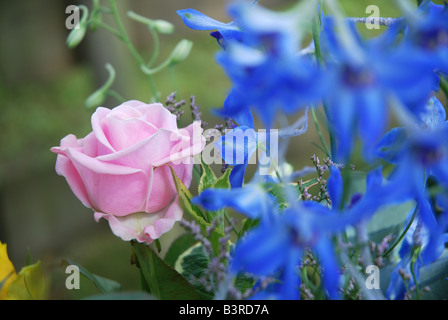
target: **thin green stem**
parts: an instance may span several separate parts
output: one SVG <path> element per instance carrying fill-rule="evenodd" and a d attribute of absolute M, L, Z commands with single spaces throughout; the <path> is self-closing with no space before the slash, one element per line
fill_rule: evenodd
<path fill-rule="evenodd" d="M 404 238 L 412 224 L 416 216 L 418 210 L 418 206 L 417 205 L 410 220 L 408 224 L 405 229 L 394 243 L 384 252 L 382 256 L 383 258 L 388 256 L 396 247 L 402 240 Z"/>
<path fill-rule="evenodd" d="M 106 24 L 102 22 L 98 21 L 93 21 L 91 20 L 87 23 L 89 24 L 94 23 L 98 26 L 103 28 L 108 31 L 122 41 L 124 40 L 120 32 L 119 32 L 113 28 Z"/>
<path fill-rule="evenodd" d="M 323 135 L 319 125 L 317 117 L 315 113 L 314 108 L 311 108 L 311 111 L 315 127 L 318 134 L 320 140 L 327 156 L 330 157 L 331 157 L 331 153 L 323 137 Z"/>
<path fill-rule="evenodd" d="M 158 33 L 152 27 L 148 27 L 149 30 L 153 38 L 153 43 L 154 47 L 153 49 L 153 53 L 150 60 L 147 64 L 146 66 L 149 68 L 153 65 L 159 54 L 160 48 L 160 41 Z"/>
<path fill-rule="evenodd" d="M 144 60 L 138 52 L 134 45 L 132 43 L 122 22 L 117 9 L 116 2 L 118 0 L 109 0 L 111 9 L 112 10 L 112 14 L 117 25 L 119 31 L 122 37 L 121 41 L 122 40 L 135 59 L 141 66 L 145 66 L 146 64 Z M 155 101 L 158 101 L 158 93 L 154 82 L 151 75 L 146 74 L 149 84 L 153 93 L 153 98 L 154 96 Z"/>
<path fill-rule="evenodd" d="M 114 98 L 120 103 L 124 103 L 126 100 L 117 92 L 113 90 L 109 90 L 108 93 L 108 95 L 112 96 Z"/>
<path fill-rule="evenodd" d="M 224 215 L 226 220 L 231 227 L 232 225 L 232 228 L 235 234 L 238 236 L 240 235 L 240 233 L 236 228 L 235 226 L 230 219 L 230 218 L 227 211 L 224 211 Z"/>
<path fill-rule="evenodd" d="M 321 23 L 319 13 L 316 9 L 315 17 L 312 26 L 313 40 L 315 48 L 315 54 L 318 67 L 321 68 L 323 67 L 321 50 L 320 43 L 320 35 Z M 332 159 L 334 158 L 334 144 L 335 146 L 334 137 L 330 125 L 330 114 L 327 103 L 323 100 L 323 106 L 326 118 L 327 118 L 327 126 L 329 135 L 331 152 L 329 148 L 324 143 L 324 147 L 328 156 Z M 313 117 L 315 119 L 315 125 L 317 122 L 317 118 L 316 118 L 314 110 L 312 108 Z M 319 129 L 318 133 L 321 141 L 323 141 L 322 134 Z"/>
<path fill-rule="evenodd" d="M 448 99 L 448 82 L 444 77 L 440 77 L 440 87 L 447 97 Z"/>
<path fill-rule="evenodd" d="M 421 298 L 418 282 L 418 280 L 415 273 L 414 268 L 415 263 L 421 250 L 421 248 L 417 248 L 413 253 L 412 260 L 411 259 L 410 269 L 413 279 L 416 290 L 416 296 L 417 300 L 420 300 Z"/>

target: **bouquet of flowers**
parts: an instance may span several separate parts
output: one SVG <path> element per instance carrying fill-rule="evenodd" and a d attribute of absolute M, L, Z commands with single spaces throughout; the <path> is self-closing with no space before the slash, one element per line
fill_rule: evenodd
<path fill-rule="evenodd" d="M 182 39 L 164 62 L 155 67 L 159 34 L 173 33 L 173 27 L 168 21 L 151 19 L 129 11 L 129 19 L 147 26 L 157 45 L 149 62 L 140 55 L 128 37 L 114 1 L 94 0 L 91 9 L 80 5 L 81 19 L 66 41 L 69 47 L 76 47 L 90 29 L 105 28 L 121 40 L 135 59 L 148 82 L 152 96 L 150 101 L 126 100 L 110 89 L 116 75 L 113 66 L 108 63 L 109 80 L 86 100 L 86 106 L 96 109 L 91 116 L 92 132 L 83 138 L 68 134 L 52 151 L 57 154 L 56 172 L 65 178 L 72 191 L 85 206 L 92 209 L 95 221 L 106 220 L 114 234 L 130 244 L 132 260 L 142 280 L 141 296 L 164 300 L 321 299 L 447 299 L 448 255 L 448 126 L 444 104 L 448 96 L 448 5 L 429 1 L 394 1 L 403 14 L 395 18 L 381 17 L 372 5 L 369 18 L 347 17 L 335 0 L 301 0 L 282 11 L 272 11 L 256 1 L 237 1 L 228 5 L 229 22 L 221 22 L 194 9 L 178 9 L 177 14 L 190 29 L 208 31 L 216 41 L 216 61 L 230 79 L 231 85 L 222 107 L 212 112 L 223 120 L 213 127 L 201 120 L 201 113 L 194 96 L 190 98 L 190 109 L 194 122 L 182 129 L 178 121 L 185 116 L 185 100 L 177 101 L 176 92 L 164 99 L 160 97 L 153 75 L 186 60 L 193 43 Z M 288 159 L 288 150 L 301 150 L 309 126 L 316 131 L 315 153 L 303 155 L 310 160 L 308 166 L 295 169 Z M 79 266 L 67 263 L 96 283 L 106 298 L 116 297 L 116 286 Z M 160 240 L 177 222 L 186 231 L 172 242 L 165 255 L 160 255 Z M 0 287 L 6 298 L 8 287 L 16 293 L 18 284 L 0 269 Z M 117 107 L 110 109 L 101 106 L 108 94 L 120 101 Z M 360 28 L 377 29 L 383 30 L 372 38 L 362 35 Z M 100 18 L 108 13 L 115 18 L 116 26 L 105 24 Z"/>

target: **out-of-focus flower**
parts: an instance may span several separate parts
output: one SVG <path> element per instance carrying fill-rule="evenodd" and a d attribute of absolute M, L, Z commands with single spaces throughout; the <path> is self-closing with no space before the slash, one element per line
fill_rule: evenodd
<path fill-rule="evenodd" d="M 308 12 L 306 7 L 299 6 L 285 12 L 275 12 L 262 7 L 240 3 L 230 7 L 230 13 L 242 28 L 242 33 L 239 41 L 228 41 L 227 49 L 218 53 L 217 59 L 231 80 L 233 87 L 224 104 L 224 108 L 218 112 L 235 119 L 239 113 L 251 109 L 259 116 L 267 128 L 271 128 L 279 111 L 289 114 L 299 111 L 307 105 L 317 103 L 325 89 L 321 75 L 314 61 L 300 53 L 304 27 L 300 24 L 310 20 L 310 16 L 304 17 L 302 12 Z"/>
<path fill-rule="evenodd" d="M 417 205 L 415 213 L 411 213 L 408 217 L 405 225 L 411 224 L 399 253 L 400 261 L 392 274 L 391 281 L 387 291 L 387 296 L 392 299 L 402 299 L 406 292 L 405 281 L 409 282 L 408 287 L 414 286 L 414 277 L 410 277 L 413 272 L 417 281 L 419 277 L 419 268 L 433 262 L 442 254 L 445 244 L 448 240 L 447 230 L 448 224 L 448 213 L 443 203 L 444 192 L 435 196 L 436 201 L 442 199 L 441 212 L 439 216 L 435 213 L 435 209 L 427 195 L 427 183 L 429 176 L 446 189 L 448 185 L 448 160 L 447 156 L 448 146 L 448 124 L 445 110 L 437 97 L 432 97 L 426 105 L 424 113 L 420 114 L 419 121 L 414 128 L 395 128 L 388 132 L 377 145 L 377 155 L 397 166 L 391 178 L 407 197 L 416 201 Z M 414 256 L 416 250 L 418 250 L 418 255 Z"/>
<path fill-rule="evenodd" d="M 403 299 L 406 293 L 406 288 L 405 282 L 408 282 L 407 287 L 410 288 L 416 285 L 414 280 L 419 280 L 420 268 L 432 262 L 427 259 L 420 257 L 420 253 L 425 251 L 428 246 L 435 237 L 438 241 L 437 246 L 437 255 L 434 260 L 440 256 L 448 240 L 448 233 L 446 233 L 448 225 L 448 214 L 446 211 L 439 220 L 436 228 L 430 231 L 424 225 L 421 218 L 416 216 L 411 212 L 405 222 L 405 226 L 411 225 L 406 233 L 401 247 L 399 251 L 399 256 L 400 260 L 391 275 L 390 283 L 386 292 L 387 298 L 392 299 Z M 436 234 L 431 236 L 429 232 Z M 415 274 L 415 279 L 412 275 Z M 411 221 L 412 217 L 415 219 Z"/>
<path fill-rule="evenodd" d="M 393 46 L 389 40 L 391 36 L 388 32 L 376 39 L 363 40 L 352 24 L 347 25 L 348 34 L 343 35 L 352 39 L 352 44 L 357 50 L 347 47 L 335 32 L 334 20 L 329 16 L 324 22 L 324 28 L 321 35 L 322 53 L 326 67 L 326 76 L 331 84 L 325 94 L 325 99 L 328 104 L 329 116 L 331 128 L 337 139 L 336 154 L 340 161 L 347 160 L 353 150 L 356 138 L 359 137 L 363 143 L 363 154 L 367 160 L 371 160 L 373 156 L 373 147 L 381 137 L 387 127 L 392 96 L 417 116 L 433 90 L 438 90 L 438 79 L 434 72 L 433 62 L 422 52 L 409 53 L 404 46 Z M 390 31 L 396 36 L 396 31 L 392 26 Z"/>
<path fill-rule="evenodd" d="M 417 11 L 417 18 L 403 23 L 403 27 L 407 27 L 405 33 L 408 46 L 409 54 L 415 54 L 411 51 L 423 51 L 433 63 L 435 71 L 439 71 L 448 74 L 448 4 L 437 5 L 430 1 L 423 1 Z"/>
<path fill-rule="evenodd" d="M 234 166 L 229 177 L 232 188 L 243 186 L 245 172 L 250 160 L 258 147 L 258 135 L 252 127 L 240 126 L 233 129 L 225 135 L 221 137 L 219 141 L 215 142 L 215 147 L 221 152 L 222 157 L 226 164 Z"/>
<path fill-rule="evenodd" d="M 56 170 L 58 174 L 64 176 L 73 192 L 84 205 L 94 210 L 97 222 L 101 217 L 107 219 L 113 232 L 124 240 L 135 239 L 140 242 L 150 243 L 172 228 L 173 224 L 182 218 L 182 210 L 179 204 L 176 189 L 171 175 L 170 166 L 174 169 L 177 175 L 186 186 L 190 185 L 192 177 L 193 156 L 201 152 L 205 144 L 200 123 L 195 122 L 184 129 L 178 129 L 176 117 L 160 104 L 145 104 L 139 101 L 129 101 L 111 110 L 100 106 L 92 116 L 92 132 L 82 139 L 78 139 L 73 135 L 69 135 L 61 140 L 61 146 L 50 149 L 57 154 Z"/>
<path fill-rule="evenodd" d="M 191 9 L 178 12 L 188 26 L 194 29 L 217 29 L 225 49 L 217 54 L 217 59 L 231 80 L 233 87 L 224 103 L 224 108 L 218 111 L 219 114 L 235 119 L 252 108 L 267 127 L 271 128 L 278 110 L 291 114 L 303 109 L 307 104 L 316 103 L 325 90 L 320 73 L 315 64 L 311 59 L 300 54 L 302 37 L 305 29 L 302 25 L 311 19 L 312 14 L 310 10 L 312 1 L 305 2 L 285 12 L 275 12 L 257 5 L 242 2 L 230 6 L 229 13 L 235 19 L 231 23 L 225 24 L 212 19 Z"/>
<path fill-rule="evenodd" d="M 446 191 L 448 187 L 448 124 L 444 107 L 434 96 L 426 105 L 426 111 L 420 115 L 420 123 L 412 128 L 394 128 L 385 135 L 377 145 L 377 155 L 388 161 L 397 165 L 390 179 L 396 182 L 408 197 L 416 200 L 419 206 L 419 216 L 422 220 L 424 227 L 428 230 L 429 240 L 422 253 L 424 263 L 433 262 L 440 254 L 440 232 L 436 232 L 439 227 L 435 216 L 427 197 L 427 180 L 431 175 Z"/>
<path fill-rule="evenodd" d="M 185 9 L 183 10 L 177 10 L 178 15 L 182 18 L 183 22 L 190 28 L 196 30 L 217 30 L 211 33 L 212 36 L 217 39 L 218 43 L 225 49 L 226 41 L 239 38 L 241 31 L 239 26 L 234 22 L 224 23 L 216 20 L 207 16 L 196 10 L 192 9 Z"/>
<path fill-rule="evenodd" d="M 337 138 L 337 148 L 336 153 L 341 160 L 346 160 L 353 150 L 356 137 L 360 137 L 363 142 L 365 159 L 372 159 L 374 146 L 381 137 L 387 126 L 389 116 L 388 107 L 391 101 L 389 97 L 394 96 L 407 108 L 417 115 L 433 90 L 438 90 L 438 79 L 433 70 L 433 62 L 423 53 L 410 54 L 404 46 L 392 46 L 389 41 L 390 34 L 386 34 L 378 38 L 369 40 L 362 40 L 353 25 L 346 29 L 352 34 L 344 35 L 353 38 L 353 45 L 357 47 L 359 54 L 355 58 L 350 49 L 346 47 L 334 32 L 333 19 L 327 18 L 324 24 L 324 29 L 321 36 L 321 41 L 327 69 L 327 76 L 333 85 L 329 87 L 325 98 L 329 106 L 329 115 L 333 131 Z"/>

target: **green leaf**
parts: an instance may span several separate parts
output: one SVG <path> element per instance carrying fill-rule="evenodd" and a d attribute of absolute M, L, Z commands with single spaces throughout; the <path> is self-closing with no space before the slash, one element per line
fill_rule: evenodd
<path fill-rule="evenodd" d="M 42 300 L 46 299 L 48 291 L 45 278 L 42 269 L 40 261 L 36 263 L 22 268 L 18 275 L 11 283 L 8 289 L 8 298 L 16 300 Z"/>
<path fill-rule="evenodd" d="M 387 235 L 392 233 L 398 235 L 403 230 L 406 217 L 412 212 L 415 206 L 415 201 L 409 201 L 399 204 L 384 205 L 373 215 L 367 225 L 367 231 L 369 235 L 369 239 L 373 241 L 380 241 Z M 349 195 L 348 200 L 356 193 L 360 193 L 364 194 L 366 190 L 366 183 L 367 173 L 356 171 L 350 173 Z"/>
<path fill-rule="evenodd" d="M 415 206 L 415 201 L 409 201 L 401 204 L 395 205 L 388 205 L 380 208 L 370 220 L 367 225 L 367 230 L 369 237 L 372 241 L 379 241 L 389 234 L 393 233 L 398 237 L 403 230 L 406 217 L 414 210 Z"/>
<path fill-rule="evenodd" d="M 195 300 L 200 298 L 199 295 L 193 286 L 180 274 L 172 267 L 166 263 L 147 245 L 133 241 L 131 242 L 139 266 L 148 285 L 152 294 L 159 299 L 164 300 Z"/>
<path fill-rule="evenodd" d="M 202 157 L 200 157 L 201 160 L 202 174 L 199 182 L 198 191 L 200 193 L 204 190 L 211 187 L 214 182 L 215 182 L 217 178 L 216 176 L 210 167 L 210 166 L 205 163 Z"/>
<path fill-rule="evenodd" d="M 244 294 L 246 291 L 250 289 L 254 286 L 255 282 L 254 278 L 245 273 L 241 273 L 237 275 L 234 285 L 236 289 L 237 289 L 242 293 Z"/>
<path fill-rule="evenodd" d="M 435 262 L 420 269 L 420 277 L 419 282 L 420 292 L 425 287 L 429 287 L 431 291 L 422 293 L 422 299 L 427 300 L 442 300 L 448 298 L 448 249 L 445 249 L 444 253 Z"/>
<path fill-rule="evenodd" d="M 259 219 L 254 219 L 246 218 L 248 219 L 244 219 L 242 223 L 243 225 L 239 235 L 239 239 L 240 238 L 247 232 L 253 228 L 255 228 L 259 223 Z"/>
<path fill-rule="evenodd" d="M 206 253 L 202 245 L 196 245 L 179 257 L 179 260 L 175 263 L 181 271 L 183 276 L 187 279 L 198 279 L 204 276 L 210 262 L 209 258 Z M 193 285 L 197 291 L 202 300 L 208 300 L 213 299 L 214 293 L 207 290 L 202 284 L 193 281 Z M 208 283 L 211 280 L 207 279 Z"/>
<path fill-rule="evenodd" d="M 183 183 L 177 176 L 174 170 L 170 167 L 177 192 L 178 192 L 181 204 L 183 208 L 193 219 L 199 225 L 204 236 L 206 236 L 207 231 L 207 227 L 211 224 L 205 220 L 202 213 L 198 207 L 191 203 L 192 195 Z M 209 238 L 213 248 L 215 255 L 219 255 L 220 247 L 219 239 L 224 236 L 223 230 L 216 228 L 212 230 Z"/>
<path fill-rule="evenodd" d="M 230 168 L 229 168 L 210 186 L 211 188 L 226 189 L 230 189 L 231 187 L 229 177 L 232 169 Z"/>
<path fill-rule="evenodd" d="M 181 204 L 183 208 L 201 227 L 205 227 L 209 225 L 204 218 L 204 216 L 198 207 L 191 203 L 192 196 L 190 192 L 183 183 L 177 176 L 174 170 L 170 167 L 172 174 L 175 186 L 180 199 Z"/>
<path fill-rule="evenodd" d="M 99 276 L 92 273 L 88 270 L 80 265 L 72 261 L 65 259 L 61 262 L 63 266 L 74 265 L 78 267 L 81 274 L 88 279 L 99 289 L 101 293 L 105 294 L 113 292 L 116 292 L 121 290 L 121 285 L 117 282 L 116 281 Z"/>
<path fill-rule="evenodd" d="M 178 259 L 180 255 L 196 244 L 198 242 L 191 233 L 185 233 L 177 238 L 171 245 L 165 256 L 165 262 L 172 267 L 175 267 L 176 260 Z"/>
<path fill-rule="evenodd" d="M 229 167 L 224 173 L 222 176 L 215 180 L 213 184 L 209 188 L 216 189 L 230 189 L 231 187 L 230 181 L 229 178 L 231 171 Z M 224 209 L 220 209 L 222 210 L 214 211 L 206 211 L 209 218 L 209 222 L 217 218 L 221 218 L 221 222 L 217 226 L 221 229 L 219 230 L 224 230 L 224 218 L 226 214 L 226 210 Z"/>

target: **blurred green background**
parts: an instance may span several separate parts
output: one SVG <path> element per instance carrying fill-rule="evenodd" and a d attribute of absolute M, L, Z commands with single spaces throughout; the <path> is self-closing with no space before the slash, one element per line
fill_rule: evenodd
<path fill-rule="evenodd" d="M 113 279 L 122 284 L 124 290 L 138 290 L 140 286 L 137 269 L 130 264 L 131 246 L 113 235 L 105 221 L 95 223 L 91 210 L 84 207 L 71 192 L 64 178 L 56 175 L 54 168 L 56 155 L 50 152 L 50 147 L 59 145 L 60 139 L 71 133 L 80 138 L 91 132 L 90 118 L 93 111 L 84 108 L 84 100 L 106 80 L 107 74 L 104 65 L 111 62 L 117 72 L 117 78 L 113 88 L 127 99 L 149 100 L 151 92 L 136 63 L 122 43 L 102 29 L 88 33 L 81 45 L 73 50 L 66 48 L 65 39 L 69 32 L 65 27 L 65 8 L 72 4 L 85 4 L 90 7 L 92 1 L 30 0 L 0 2 L 0 100 L 0 241 L 7 243 L 10 257 L 19 272 L 29 256 L 32 261 L 41 260 L 49 277 L 51 298 L 60 299 L 80 298 L 99 292 L 90 283 L 83 281 L 80 290 L 65 290 L 65 273 L 59 262 L 65 258 L 77 262 L 96 274 Z M 221 68 L 214 62 L 214 55 L 219 49 L 215 40 L 205 31 L 194 31 L 186 28 L 176 13 L 177 9 L 194 8 L 220 21 L 229 21 L 225 9 L 228 1 L 190 0 L 119 0 L 118 4 L 125 26 L 138 49 L 148 59 L 153 44 L 148 29 L 126 17 L 126 12 L 130 10 L 153 19 L 166 19 L 176 26 L 174 35 L 161 36 L 161 53 L 158 62 L 167 56 L 181 38 L 191 39 L 195 43 L 189 57 L 174 69 L 175 84 L 167 70 L 157 74 L 154 79 L 163 99 L 178 88 L 178 99 L 187 99 L 194 94 L 206 120 L 211 126 L 222 121 L 212 116 L 209 111 L 222 105 L 230 84 Z M 321 152 L 309 142 L 318 142 L 312 124 L 306 136 L 293 138 L 287 159 L 298 169 L 304 165 L 310 165 L 309 156 Z M 342 4 L 349 16 L 366 17 L 365 8 L 372 4 L 378 5 L 384 17 L 398 16 L 399 12 L 390 1 L 342 0 Z M 274 9 L 287 7 L 296 1 L 261 0 L 260 4 Z M 162 238 L 162 246 L 182 230 L 178 225 L 174 231 Z M 362 24 L 359 29 L 367 36 L 376 35 L 378 31 L 369 31 Z M 103 106 L 112 108 L 119 104 L 113 99 L 108 99 Z M 191 120 L 188 109 L 182 122 L 186 123 Z M 101 1 L 107 7 L 107 1 Z M 109 19 L 104 21 L 113 24 Z"/>

